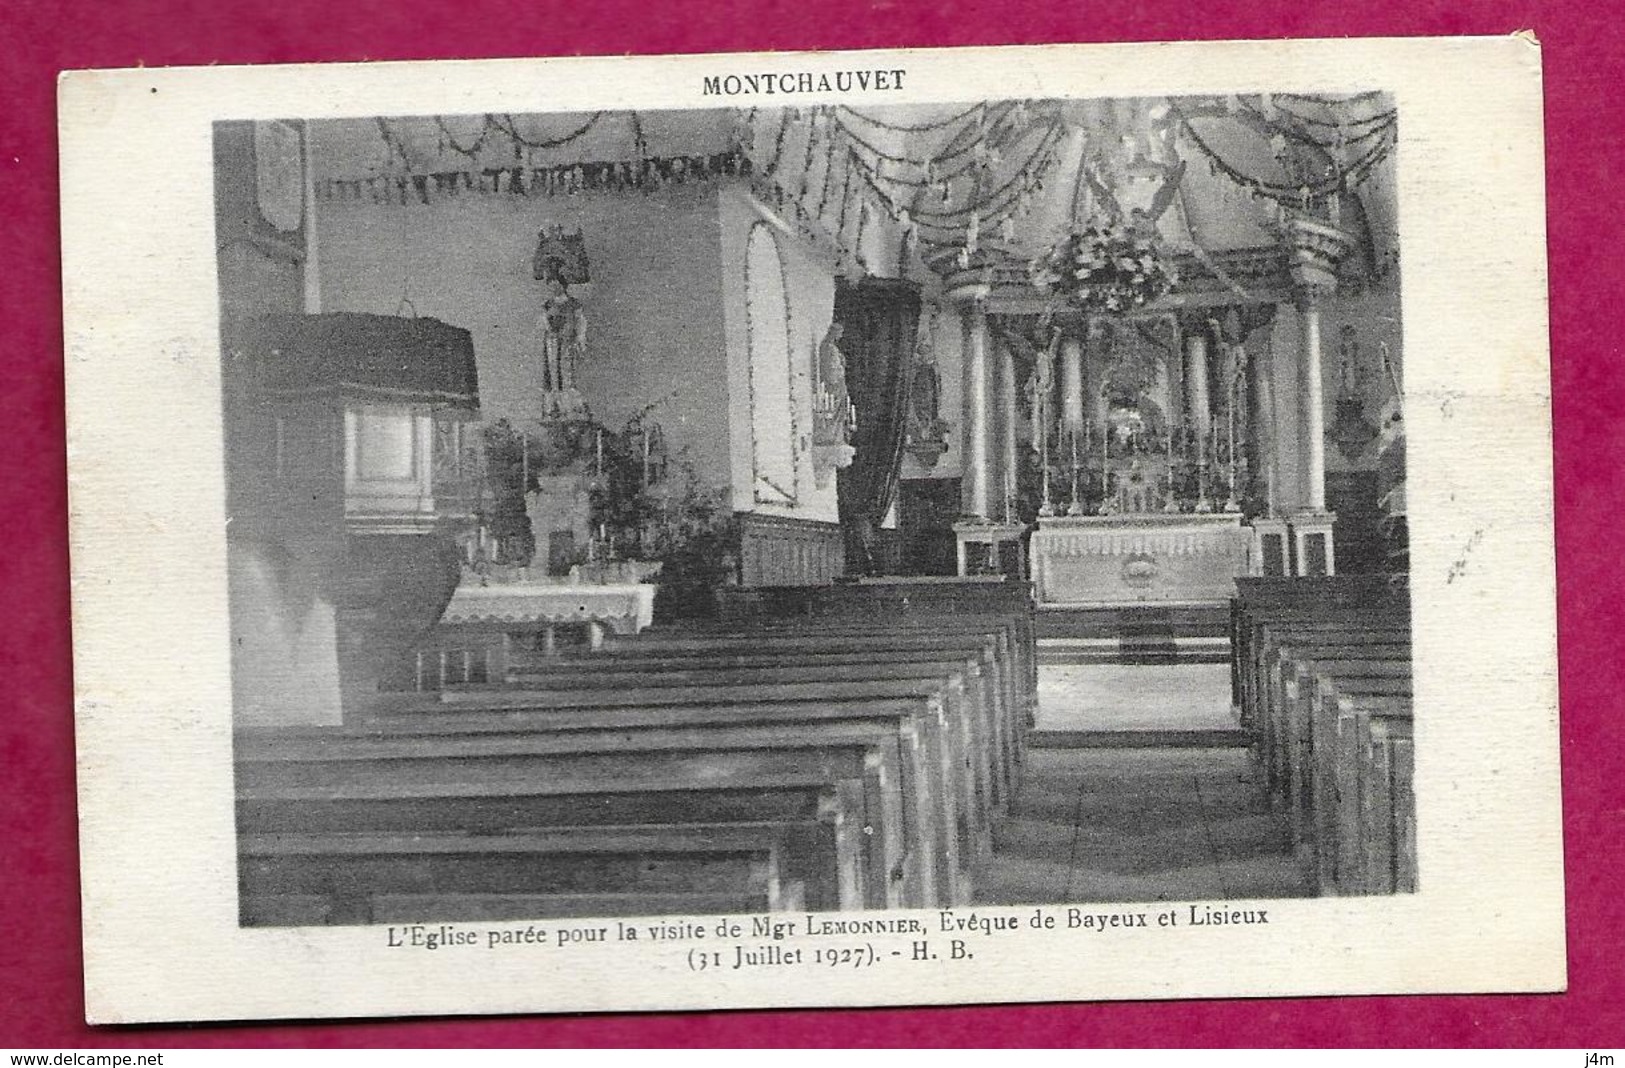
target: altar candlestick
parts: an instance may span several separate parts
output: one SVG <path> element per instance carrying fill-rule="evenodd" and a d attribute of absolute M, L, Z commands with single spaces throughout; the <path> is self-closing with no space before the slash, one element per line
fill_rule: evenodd
<path fill-rule="evenodd" d="M 1107 514 L 1109 510 L 1107 502 L 1109 491 L 1109 442 L 1111 434 L 1111 428 L 1109 423 L 1103 423 L 1102 442 L 1102 463 L 1101 467 L 1102 485 L 1102 493 L 1099 514 Z"/>
<path fill-rule="evenodd" d="M 601 429 L 596 432 L 595 446 L 596 458 L 596 474 L 603 475 L 603 433 Z"/>

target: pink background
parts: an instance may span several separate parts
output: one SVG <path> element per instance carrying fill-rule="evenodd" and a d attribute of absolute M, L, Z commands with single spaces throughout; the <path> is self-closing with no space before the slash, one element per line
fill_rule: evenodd
<path fill-rule="evenodd" d="M 0 584 L 10 617 L 0 642 L 0 1047 L 896 1044 L 1613 1046 L 1625 1044 L 1625 750 L 1620 733 L 1620 510 L 1625 498 L 1622 226 L 1613 178 L 1625 162 L 1625 137 L 1614 96 L 1625 82 L 1625 34 L 1610 3 L 1412 0 L 1366 11 L 1329 0 L 1129 0 L 1119 4 L 866 0 L 691 0 L 502 4 L 470 0 L 199 0 L 121 0 L 8 0 L 0 65 L 0 303 L 0 426 L 10 437 L 11 466 L 0 479 L 7 550 L 0 558 Z M 92 1029 L 82 1023 L 66 537 L 54 77 L 61 68 L 1035 43 L 1298 36 L 1500 34 L 1531 27 L 1545 47 L 1563 757 L 1571 986 L 1565 996 L 1373 998 L 1101 1004 L 905 1010 L 776 1012 Z"/>

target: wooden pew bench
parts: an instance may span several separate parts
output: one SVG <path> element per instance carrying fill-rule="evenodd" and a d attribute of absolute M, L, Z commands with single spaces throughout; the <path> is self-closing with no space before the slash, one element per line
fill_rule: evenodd
<path fill-rule="evenodd" d="M 955 714 L 962 699 L 967 713 L 967 758 L 972 761 L 989 806 L 999 811 L 1007 804 L 1015 760 L 1006 707 L 974 657 L 937 650 L 877 650 L 827 653 L 790 647 L 749 653 L 692 651 L 681 657 L 625 651 L 519 668 L 511 675 L 508 689 L 629 689 L 650 686 L 714 686 L 833 681 L 940 680 L 950 714 Z M 479 685 L 453 689 L 478 692 L 505 688 Z"/>
<path fill-rule="evenodd" d="M 1323 680 L 1317 723 L 1323 741 L 1322 764 L 1315 772 L 1316 878 L 1324 894 L 1385 893 L 1415 889 L 1414 798 L 1411 789 L 1411 729 L 1413 706 L 1408 680 L 1338 678 Z"/>
<path fill-rule="evenodd" d="M 1418 889 L 1413 719 L 1411 707 L 1397 706 L 1387 709 L 1368 708 L 1361 722 L 1362 776 L 1359 784 L 1360 838 L 1366 847 L 1356 876 L 1358 892 L 1372 894 L 1413 893 Z"/>
<path fill-rule="evenodd" d="M 994 814 L 989 787 L 990 765 L 988 752 L 971 744 L 976 735 L 961 688 L 936 679 L 862 679 L 845 681 L 689 686 L 646 686 L 613 690 L 481 688 L 451 689 L 439 695 L 442 711 L 525 709 L 537 711 L 600 710 L 642 706 L 742 705 L 820 703 L 844 703 L 916 699 L 928 702 L 941 711 L 946 725 L 945 748 L 956 770 L 950 776 L 960 795 L 957 806 L 961 857 L 981 857 L 991 848 L 991 830 Z"/>
<path fill-rule="evenodd" d="M 830 637 L 876 637 L 907 636 L 930 639 L 975 638 L 992 642 L 991 659 L 988 668 L 1013 709 L 1031 712 L 1036 699 L 1036 654 L 1030 621 L 1007 614 L 991 615 L 962 613 L 948 614 L 916 613 L 901 621 L 880 619 L 798 620 L 770 620 L 742 633 L 792 633 Z"/>
<path fill-rule="evenodd" d="M 786 825 L 738 823 L 673 827 L 572 827 L 492 835 L 368 833 L 268 833 L 243 835 L 239 850 L 241 919 L 246 926 L 352 924 L 650 914 L 668 911 L 695 912 L 725 901 L 730 908 L 769 912 L 805 909 L 804 887 L 785 873 Z"/>
<path fill-rule="evenodd" d="M 1316 815 L 1329 800 L 1330 778 L 1343 769 L 1339 761 L 1354 759 L 1341 734 L 1348 726 L 1339 723 L 1333 699 L 1336 692 L 1357 692 L 1408 698 L 1411 692 L 1411 665 L 1408 657 L 1373 659 L 1374 650 L 1325 657 L 1297 661 L 1292 666 L 1293 683 L 1285 688 L 1283 700 L 1292 702 L 1288 720 L 1293 733 L 1286 743 L 1285 789 L 1295 844 L 1305 852 L 1314 850 L 1317 831 Z"/>
<path fill-rule="evenodd" d="M 1312 578 L 1278 578 L 1244 577 L 1237 580 L 1238 593 L 1230 602 L 1233 704 L 1244 711 L 1245 668 L 1254 660 L 1252 645 L 1254 624 L 1265 622 L 1361 621 L 1370 624 L 1381 622 L 1409 626 L 1409 586 L 1382 575 L 1347 575 Z"/>
<path fill-rule="evenodd" d="M 1295 632 L 1279 639 L 1272 637 L 1263 659 L 1258 714 L 1255 731 L 1270 793 L 1276 804 L 1288 804 L 1296 782 L 1308 764 L 1307 754 L 1314 742 L 1311 736 L 1313 680 L 1319 672 L 1357 672 L 1409 679 L 1411 647 L 1408 638 L 1389 632 L 1358 629 L 1304 633 Z"/>
<path fill-rule="evenodd" d="M 593 708 L 489 709 L 470 702 L 450 706 L 399 701 L 393 714 L 375 716 L 361 730 L 394 735 L 446 735 L 656 731 L 688 730 L 730 731 L 729 742 L 767 748 L 800 747 L 826 730 L 864 727 L 897 741 L 901 771 L 900 783 L 910 855 L 919 859 L 909 870 L 921 885 L 919 900 L 926 905 L 969 902 L 968 855 L 962 855 L 961 840 L 970 834 L 963 764 L 955 757 L 941 702 L 926 698 L 737 703 L 626 705 Z"/>
<path fill-rule="evenodd" d="M 822 663 L 830 669 L 833 682 L 853 678 L 861 666 L 888 663 L 928 662 L 946 657 L 957 659 L 975 657 L 979 671 L 959 679 L 946 697 L 952 706 L 962 696 L 979 720 L 965 728 L 990 741 L 976 743 L 973 757 L 982 767 L 977 788 L 987 791 L 989 805 L 1003 805 L 1017 784 L 1024 731 L 1010 700 L 983 700 L 981 695 L 1005 691 L 997 652 L 986 636 L 940 636 L 889 631 L 873 633 L 781 633 L 647 634 L 616 645 L 613 655 L 651 655 L 665 659 L 745 655 L 774 656 L 781 662 L 801 656 L 809 666 Z"/>
<path fill-rule="evenodd" d="M 1284 646 L 1278 655 L 1279 708 L 1287 737 L 1275 748 L 1281 759 L 1273 802 L 1287 810 L 1297 853 L 1324 893 L 1350 892 L 1337 889 L 1347 881 L 1336 873 L 1352 870 L 1353 855 L 1366 849 L 1358 819 L 1358 783 L 1367 761 L 1357 742 L 1366 705 L 1348 703 L 1378 700 L 1383 711 L 1401 708 L 1408 717 L 1411 686 L 1409 645 L 1350 645 L 1345 641 L 1332 648 Z"/>
<path fill-rule="evenodd" d="M 1318 657 L 1350 656 L 1363 659 L 1409 659 L 1409 633 L 1389 626 L 1347 621 L 1303 623 L 1260 623 L 1255 629 L 1252 662 L 1245 667 L 1243 725 L 1252 733 L 1273 799 L 1278 803 L 1285 800 L 1288 753 L 1294 737 L 1288 710 L 1296 699 L 1296 661 Z"/>
<path fill-rule="evenodd" d="M 799 754 L 806 759 L 843 753 L 861 760 L 863 775 L 861 830 L 866 847 L 867 903 L 870 907 L 927 907 L 925 867 L 934 861 L 934 843 L 919 842 L 918 812 L 907 811 L 910 788 L 920 788 L 918 767 L 904 767 L 916 759 L 896 730 L 864 721 L 831 721 L 788 732 L 778 725 L 740 724 L 675 727 L 546 729 L 499 734 L 489 732 L 425 735 L 335 733 L 317 737 L 264 739 L 252 751 L 257 757 L 295 762 L 341 759 L 340 753 L 353 753 L 369 761 L 421 761 L 420 752 L 432 752 L 435 758 L 466 762 L 535 757 L 598 759 L 607 767 L 626 765 L 635 755 L 654 760 L 715 756 L 718 761 L 742 753 Z"/>
<path fill-rule="evenodd" d="M 870 578 L 826 587 L 763 587 L 727 590 L 721 602 L 724 623 L 757 625 L 774 621 L 808 620 L 889 624 L 917 630 L 943 626 L 946 619 L 995 618 L 1012 631 L 1012 653 L 1027 692 L 1036 692 L 1036 609 L 1030 584 L 996 577 L 952 578 Z"/>
<path fill-rule="evenodd" d="M 1243 728 L 1255 727 L 1262 704 L 1269 699 L 1270 678 L 1268 669 L 1271 647 L 1284 639 L 1317 637 L 1329 641 L 1341 636 L 1381 635 L 1397 643 L 1407 644 L 1411 641 L 1408 618 L 1399 616 L 1364 613 L 1330 614 L 1293 608 L 1260 612 L 1249 618 L 1243 630 L 1246 636 L 1236 654 L 1240 690 L 1239 711 Z"/>
<path fill-rule="evenodd" d="M 869 795 L 876 769 L 868 746 L 819 745 L 803 749 L 554 752 L 543 736 L 498 736 L 485 741 L 456 737 L 390 739 L 307 735 L 298 739 L 240 738 L 237 763 L 239 832 L 244 834 L 297 833 L 501 834 L 586 826 L 741 824 L 783 824 L 786 862 L 804 886 L 809 909 L 858 908 L 884 900 L 885 872 L 871 872 L 864 827 L 880 800 Z M 877 878 L 882 891 L 872 896 L 867 889 Z"/>

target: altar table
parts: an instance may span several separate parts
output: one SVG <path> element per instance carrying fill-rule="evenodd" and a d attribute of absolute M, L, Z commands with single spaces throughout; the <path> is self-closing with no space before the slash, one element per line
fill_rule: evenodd
<path fill-rule="evenodd" d="M 1221 602 L 1235 595 L 1235 577 L 1248 574 L 1250 538 L 1239 514 L 1147 514 L 1041 517 L 1031 539 L 1030 551 L 1039 606 L 1100 606 Z"/>
<path fill-rule="evenodd" d="M 594 649 L 600 645 L 605 627 L 620 635 L 634 634 L 652 624 L 656 585 L 644 583 L 594 585 L 502 582 L 483 586 L 466 583 L 458 587 L 440 621 L 448 625 L 493 624 L 512 624 L 527 631 L 542 630 L 546 649 L 552 651 L 555 626 L 565 624 L 587 624 Z"/>

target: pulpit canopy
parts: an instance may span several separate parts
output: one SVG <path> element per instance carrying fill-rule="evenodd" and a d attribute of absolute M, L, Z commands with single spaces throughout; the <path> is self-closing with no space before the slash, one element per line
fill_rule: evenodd
<path fill-rule="evenodd" d="M 478 379 L 471 332 L 431 318 L 411 318 L 354 313 L 332 313 L 311 315 L 269 315 L 250 322 L 233 350 L 250 365 L 247 369 L 260 389 L 267 393 L 288 396 L 338 395 L 349 399 L 473 409 L 478 408 Z"/>

